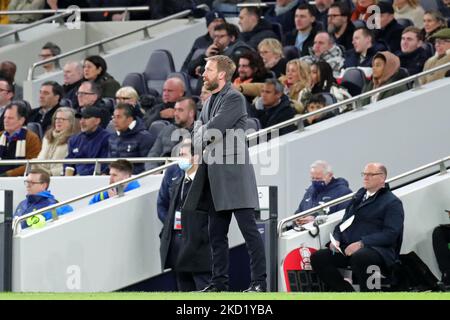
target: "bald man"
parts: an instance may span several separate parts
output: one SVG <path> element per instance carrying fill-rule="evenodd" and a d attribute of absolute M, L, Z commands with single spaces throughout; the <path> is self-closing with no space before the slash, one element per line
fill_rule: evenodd
<path fill-rule="evenodd" d="M 163 103 L 154 106 L 147 111 L 144 117 L 145 125 L 147 130 L 153 122 L 157 120 L 166 120 L 172 123 L 174 122 L 174 106 L 178 99 L 184 96 L 186 88 L 185 87 L 184 81 L 177 77 L 173 77 L 167 79 L 164 84 L 163 88 L 162 97 Z"/>
<path fill-rule="evenodd" d="M 354 291 L 353 286 L 344 279 L 338 268 L 344 268 L 350 266 L 362 291 L 380 290 L 380 275 L 376 276 L 374 271 L 378 270 L 382 274 L 387 275 L 398 258 L 402 241 L 404 218 L 404 213 L 401 200 L 394 195 L 386 183 L 387 171 L 385 166 L 380 163 L 368 163 L 361 174 L 363 178 L 363 188 L 359 189 L 350 201 L 342 220 L 334 229 L 332 241 L 329 248 L 319 250 L 311 256 L 311 262 L 313 269 L 330 290 L 339 292 Z"/>

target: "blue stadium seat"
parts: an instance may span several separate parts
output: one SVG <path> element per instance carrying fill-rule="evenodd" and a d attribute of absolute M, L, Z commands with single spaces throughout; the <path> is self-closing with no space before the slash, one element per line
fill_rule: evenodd
<path fill-rule="evenodd" d="M 41 124 L 37 122 L 29 122 L 27 125 L 27 129 L 36 134 L 42 140 L 44 132 L 43 134 L 43 132 Z"/>
<path fill-rule="evenodd" d="M 288 61 L 299 58 L 300 57 L 300 53 L 297 47 L 293 46 L 284 46 L 283 49 L 283 53 L 287 61 Z"/>
<path fill-rule="evenodd" d="M 176 72 L 172 55 L 168 50 L 155 50 L 151 55 L 143 73 L 144 78 L 147 88 L 153 88 L 161 94 L 164 83 L 170 73 Z"/>
<path fill-rule="evenodd" d="M 257 131 L 259 131 L 261 129 L 261 125 L 259 119 L 255 118 L 247 118 L 246 129 L 246 130 L 253 129 Z"/>
<path fill-rule="evenodd" d="M 170 122 L 165 120 L 157 120 L 153 122 L 152 123 L 148 130 L 154 137 L 157 137 L 164 127 L 170 124 Z"/>
<path fill-rule="evenodd" d="M 398 18 L 400 19 L 396 19 L 398 23 L 404 27 L 405 28 L 410 26 L 414 26 L 414 24 L 412 20 L 405 18 Z"/>
<path fill-rule="evenodd" d="M 346 88 L 351 95 L 354 96 L 361 94 L 363 88 L 367 81 L 364 72 L 358 68 L 349 68 L 345 70 L 342 80 L 341 85 Z"/>
<path fill-rule="evenodd" d="M 147 86 L 145 82 L 143 74 L 139 73 L 128 73 L 122 83 L 122 86 L 130 86 L 134 88 L 138 94 L 140 96 L 144 94 L 148 94 Z"/>

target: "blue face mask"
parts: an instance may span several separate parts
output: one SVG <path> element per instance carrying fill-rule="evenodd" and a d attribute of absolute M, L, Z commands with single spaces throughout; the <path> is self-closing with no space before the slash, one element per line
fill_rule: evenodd
<path fill-rule="evenodd" d="M 326 186 L 325 181 L 321 180 L 314 180 L 316 181 L 312 181 L 312 185 L 313 187 L 316 191 L 317 192 L 321 192 L 325 190 Z"/>
<path fill-rule="evenodd" d="M 178 164 L 179 168 L 186 172 L 187 171 L 191 168 L 192 168 L 192 165 L 188 159 L 182 159 Z"/>

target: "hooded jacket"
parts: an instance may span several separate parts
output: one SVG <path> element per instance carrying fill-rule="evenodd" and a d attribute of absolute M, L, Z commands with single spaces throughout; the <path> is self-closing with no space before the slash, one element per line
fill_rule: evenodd
<path fill-rule="evenodd" d="M 58 203 L 58 202 L 51 193 L 49 189 L 36 194 L 32 194 L 26 195 L 26 199 L 19 203 L 14 214 L 14 217 L 19 217 L 32 212 L 52 205 Z M 73 211 L 73 209 L 70 205 L 66 205 L 56 209 L 57 215 L 62 215 Z M 51 210 L 42 214 L 46 220 L 52 219 L 52 215 Z M 28 227 L 26 221 L 23 221 L 21 225 L 23 229 Z"/>
<path fill-rule="evenodd" d="M 317 206 L 321 204 L 321 201 L 325 203 L 330 201 L 341 197 L 352 192 L 346 179 L 342 178 L 335 178 L 333 177 L 323 190 L 319 191 L 316 190 L 313 185 L 309 186 L 306 191 L 300 203 L 298 208 L 295 213 L 299 213 Z M 347 201 L 340 204 L 331 207 L 327 213 L 328 215 L 346 208 L 350 201 Z"/>
<path fill-rule="evenodd" d="M 395 55 L 387 51 L 377 53 L 384 56 L 386 60 L 384 70 L 382 76 L 378 79 L 372 78 L 372 80 L 364 87 L 363 92 L 367 92 L 398 80 L 397 75 L 399 74 L 400 64 L 400 59 Z M 397 94 L 408 90 L 406 84 L 384 91 L 369 98 L 367 98 L 362 101 L 362 105 L 366 105 L 372 102 L 378 101 L 383 99 Z"/>

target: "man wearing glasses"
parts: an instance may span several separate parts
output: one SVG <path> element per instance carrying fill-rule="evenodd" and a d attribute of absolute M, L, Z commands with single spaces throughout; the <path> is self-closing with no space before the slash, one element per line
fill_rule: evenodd
<path fill-rule="evenodd" d="M 432 57 L 426 61 L 423 71 L 429 70 L 436 67 L 443 65 L 450 62 L 450 28 L 445 28 L 433 34 L 431 38 L 435 39 L 435 46 L 436 54 Z M 420 78 L 422 84 L 424 84 L 436 80 L 444 78 L 448 70 L 449 69 L 444 69 Z"/>
<path fill-rule="evenodd" d="M 110 122 L 113 110 L 105 105 L 101 100 L 102 96 L 102 89 L 100 85 L 92 81 L 84 81 L 80 86 L 76 94 L 77 96 L 79 106 L 78 111 L 80 113 L 85 109 L 90 107 L 94 107 L 98 108 L 101 112 L 101 127 L 106 128 Z"/>
<path fill-rule="evenodd" d="M 24 181 L 26 189 L 26 199 L 19 203 L 14 214 L 14 219 L 29 213 L 49 206 L 58 203 L 58 202 L 48 189 L 50 182 L 50 177 L 48 173 L 41 169 L 32 169 Z M 52 213 L 49 211 L 42 214 L 30 217 L 21 224 L 22 228 L 29 228 L 27 227 L 37 228 L 44 225 L 46 220 L 52 219 Z M 61 215 L 73 211 L 73 207 L 66 205 L 56 209 L 56 214 Z"/>
<path fill-rule="evenodd" d="M 350 19 L 351 15 L 351 11 L 346 3 L 341 2 L 337 2 L 332 4 L 328 11 L 327 18 L 328 24 L 327 31 L 334 36 L 336 40 L 336 44 L 343 46 L 347 50 L 353 49 L 352 41 L 355 28 L 353 24 Z"/>
<path fill-rule="evenodd" d="M 334 229 L 329 247 L 315 252 L 311 257 L 311 262 L 313 269 L 330 290 L 339 292 L 354 291 L 353 287 L 342 275 L 338 269 L 350 266 L 360 287 L 360 291 L 380 290 L 373 278 L 374 272 L 367 267 L 375 267 L 385 276 L 398 257 L 402 240 L 404 217 L 402 202 L 390 191 L 389 186 L 385 182 L 387 175 L 386 167 L 380 163 L 368 163 L 362 172 L 363 180 L 363 188 L 359 189 L 350 201 L 342 220 Z"/>

